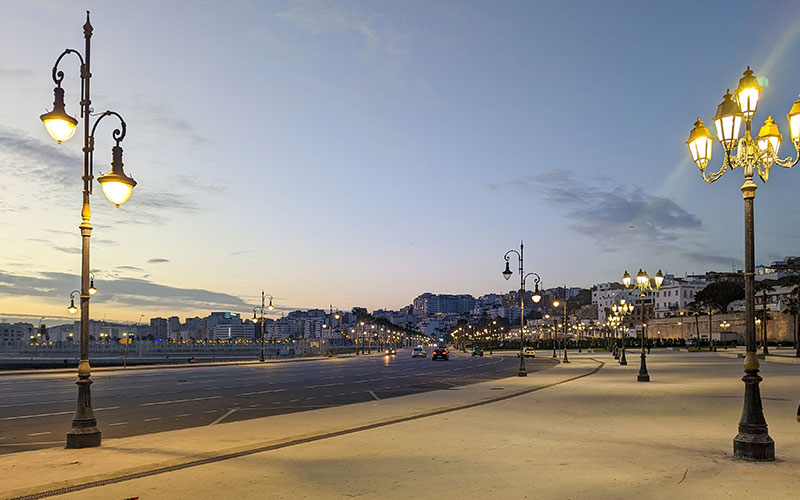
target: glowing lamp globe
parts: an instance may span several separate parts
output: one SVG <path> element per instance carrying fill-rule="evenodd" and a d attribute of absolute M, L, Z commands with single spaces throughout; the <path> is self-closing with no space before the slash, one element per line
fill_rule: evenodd
<path fill-rule="evenodd" d="M 693 160 L 699 168 L 704 169 L 710 161 L 712 155 L 713 137 L 709 130 L 698 117 L 691 132 L 687 143 Z"/>
<path fill-rule="evenodd" d="M 50 136 L 59 143 L 69 140 L 74 134 L 77 127 L 78 121 L 66 113 L 64 103 L 64 90 L 57 86 L 54 90 L 55 97 L 54 100 L 54 109 L 47 113 L 40 115 L 40 119 L 42 120 Z"/>
<path fill-rule="evenodd" d="M 734 100 L 729 88 L 723 97 L 723 101 L 718 107 L 714 119 L 717 135 L 720 142 L 724 147 L 726 151 L 730 151 L 739 137 L 742 122 L 743 114 L 738 104 Z"/>
<path fill-rule="evenodd" d="M 750 120 L 755 113 L 757 108 L 761 88 L 757 79 L 748 65 L 747 68 L 739 82 L 736 92 L 736 97 L 745 119 Z"/>

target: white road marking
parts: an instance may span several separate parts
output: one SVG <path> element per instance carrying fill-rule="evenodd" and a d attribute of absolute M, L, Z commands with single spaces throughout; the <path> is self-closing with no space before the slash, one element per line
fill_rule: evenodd
<path fill-rule="evenodd" d="M 191 398 L 176 400 L 165 401 L 144 403 L 138 405 L 143 407 L 169 404 L 178 403 L 189 402 L 203 400 L 207 400 L 218 399 L 223 396 L 210 396 L 212 397 L 207 397 Z"/>
<path fill-rule="evenodd" d="M 232 408 L 232 409 L 209 424 L 210 425 L 214 425 L 220 422 L 239 409 L 237 408 Z"/>
<path fill-rule="evenodd" d="M 130 422 L 115 422 L 117 423 L 113 423 L 107 424 L 110 426 L 115 426 L 126 425 Z"/>
<path fill-rule="evenodd" d="M 365 392 L 367 392 L 371 394 L 375 400 L 380 400 L 380 399 L 373 391 L 369 390 Z"/>
<path fill-rule="evenodd" d="M 175 418 L 190 416 L 192 414 L 190 413 L 186 413 L 182 414 L 174 415 Z"/>
<path fill-rule="evenodd" d="M 205 410 L 207 411 L 203 411 L 202 413 L 207 414 L 211 413 L 215 413 L 218 411 L 216 410 Z"/>
<path fill-rule="evenodd" d="M 317 385 L 313 385 L 304 387 L 305 389 L 314 388 L 329 387 L 343 385 L 342 381 L 339 383 L 333 383 Z"/>
<path fill-rule="evenodd" d="M 275 389 L 260 391 L 249 392 L 243 393 L 235 394 L 235 396 L 244 396 L 262 394 L 281 392 L 288 390 L 289 389 L 284 388 L 282 389 Z"/>
<path fill-rule="evenodd" d="M 46 435 L 52 434 L 52 432 L 51 432 L 47 431 L 49 432 L 45 432 L 31 433 L 27 434 L 28 437 L 30 437 Z"/>
<path fill-rule="evenodd" d="M 62 415 L 69 414 L 73 414 L 74 410 L 72 411 L 56 412 L 39 414 L 4 417 L 0 418 L 0 421 L 23 419 L 52 416 Z M 115 407 L 95 408 L 94 411 L 101 411 L 106 410 L 119 409 L 119 406 L 113 406 Z"/>
<path fill-rule="evenodd" d="M 74 401 L 74 399 L 67 400 L 58 400 L 38 402 L 19 403 L 13 404 L 6 404 L 0 405 L 0 408 L 4 408 L 26 406 L 41 405 L 50 404 L 65 403 L 69 403 Z"/>
<path fill-rule="evenodd" d="M 161 420 L 161 417 L 155 417 L 153 418 L 148 418 L 144 419 L 144 422 L 147 422 Z"/>
<path fill-rule="evenodd" d="M 372 379 L 368 379 L 356 381 L 352 382 L 354 383 L 362 383 L 369 382 L 380 381 L 384 379 L 382 378 L 376 378 Z"/>
<path fill-rule="evenodd" d="M 296 402 L 300 400 L 298 399 L 293 399 L 288 401 L 291 403 Z"/>

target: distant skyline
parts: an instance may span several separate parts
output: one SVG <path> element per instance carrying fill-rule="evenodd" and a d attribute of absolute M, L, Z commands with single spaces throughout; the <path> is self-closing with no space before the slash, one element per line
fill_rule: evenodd
<path fill-rule="evenodd" d="M 619 279 L 624 269 L 683 274 L 743 267 L 743 210 L 739 169 L 708 186 L 690 160 L 685 143 L 697 115 L 710 126 L 717 104 L 749 64 L 765 85 L 753 129 L 772 115 L 785 137 L 781 155 L 793 155 L 784 116 L 800 92 L 800 3 L 704 2 L 368 2 L 153 2 L 89 1 L 80 6 L 47 0 L 5 0 L 0 27 L 0 92 L 5 97 L 0 115 L 0 317 L 65 317 L 70 291 L 79 287 L 81 131 L 68 143 L 55 145 L 38 118 L 52 104 L 51 66 L 64 48 L 83 49 L 84 10 L 91 9 L 94 28 L 92 57 L 94 110 L 118 110 L 128 123 L 124 168 L 139 182 L 129 202 L 116 210 L 97 189 L 92 197 L 92 266 L 100 293 L 92 299 L 91 318 L 134 322 L 141 316 L 203 316 L 213 309 L 250 313 L 264 290 L 275 297 L 276 312 L 332 306 L 400 309 L 421 293 L 502 293 L 516 287 L 502 278 L 503 254 L 525 240 L 526 272 L 538 272 L 544 287 L 582 286 Z M 767 185 L 759 183 L 755 206 L 757 265 L 800 254 L 797 195 L 800 171 L 775 168 Z M 68 112 L 78 117 L 78 62 L 62 60 Z M 100 126 L 96 146 L 95 173 L 109 170 L 112 127 Z M 722 148 L 716 145 L 711 167 L 719 168 Z"/>

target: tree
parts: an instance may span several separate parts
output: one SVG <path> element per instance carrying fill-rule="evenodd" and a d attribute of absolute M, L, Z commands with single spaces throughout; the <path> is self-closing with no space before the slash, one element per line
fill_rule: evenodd
<path fill-rule="evenodd" d="M 792 316 L 793 332 L 793 338 L 794 346 L 796 351 L 795 356 L 800 358 L 800 344 L 798 341 L 798 318 L 800 315 L 800 301 L 794 297 L 787 301 L 785 309 L 783 311 L 784 314 L 789 314 Z"/>
<path fill-rule="evenodd" d="M 768 356 L 767 322 L 770 318 L 767 312 L 767 301 L 769 292 L 774 291 L 774 286 L 769 282 L 765 280 L 755 282 L 755 293 L 757 297 L 760 291 L 762 300 L 762 310 L 760 316 L 761 322 L 763 349 L 763 354 Z"/>
<path fill-rule="evenodd" d="M 722 281 L 711 283 L 695 295 L 695 301 L 699 303 L 704 304 L 723 313 L 727 313 L 727 308 L 730 303 L 736 300 L 740 300 L 745 298 L 744 288 L 740 284 L 727 281 Z"/>
<path fill-rule="evenodd" d="M 700 347 L 699 322 L 699 316 L 703 311 L 703 306 L 699 301 L 695 300 L 687 304 L 687 309 L 689 314 L 695 317 L 696 332 L 698 348 Z M 698 292 L 695 297 L 697 299 Z"/>

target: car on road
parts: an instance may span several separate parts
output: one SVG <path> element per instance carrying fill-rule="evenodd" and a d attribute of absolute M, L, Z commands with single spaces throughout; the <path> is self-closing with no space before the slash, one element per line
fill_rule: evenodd
<path fill-rule="evenodd" d="M 411 357 L 426 357 L 426 350 L 422 347 L 415 347 L 412 351 Z"/>
<path fill-rule="evenodd" d="M 535 348 L 531 347 L 525 347 L 522 354 L 518 352 L 517 356 L 520 357 L 524 355 L 524 357 L 535 357 L 536 353 Z"/>
<path fill-rule="evenodd" d="M 480 347 L 475 346 L 473 349 L 471 356 L 478 356 L 482 357 L 483 355 L 483 349 Z"/>
<path fill-rule="evenodd" d="M 394 348 L 390 347 L 385 350 L 385 355 L 389 356 L 392 355 L 396 355 L 396 352 Z"/>
<path fill-rule="evenodd" d="M 438 359 L 449 360 L 449 354 L 446 348 L 444 347 L 436 347 L 432 352 L 432 360 L 434 361 Z"/>

